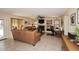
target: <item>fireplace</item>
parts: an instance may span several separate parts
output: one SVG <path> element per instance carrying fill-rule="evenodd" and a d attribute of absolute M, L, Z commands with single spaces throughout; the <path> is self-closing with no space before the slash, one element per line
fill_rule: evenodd
<path fill-rule="evenodd" d="M 44 32 L 45 30 L 45 26 L 41 25 L 38 26 L 38 31 L 40 32 Z"/>

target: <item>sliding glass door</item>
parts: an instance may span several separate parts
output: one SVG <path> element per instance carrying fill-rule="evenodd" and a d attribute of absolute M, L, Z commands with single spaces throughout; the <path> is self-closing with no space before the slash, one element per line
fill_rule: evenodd
<path fill-rule="evenodd" d="M 3 23 L 3 19 L 0 19 L 0 37 L 1 39 L 4 35 Z"/>

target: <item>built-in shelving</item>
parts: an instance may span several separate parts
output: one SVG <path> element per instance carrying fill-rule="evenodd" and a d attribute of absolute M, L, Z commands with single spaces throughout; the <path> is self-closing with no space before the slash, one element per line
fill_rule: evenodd
<path fill-rule="evenodd" d="M 45 32 L 51 32 L 50 29 L 51 31 L 51 26 L 58 27 L 62 26 L 61 25 L 61 18 L 59 17 L 46 17 L 41 19 L 44 19 L 44 23 L 40 24 L 42 23 L 39 23 L 39 21 L 40 17 L 38 20 L 38 26 L 44 26 L 45 30 Z"/>

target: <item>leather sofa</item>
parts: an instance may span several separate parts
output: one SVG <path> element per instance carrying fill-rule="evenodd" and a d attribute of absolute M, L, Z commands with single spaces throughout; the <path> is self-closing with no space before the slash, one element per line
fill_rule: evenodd
<path fill-rule="evenodd" d="M 17 40 L 21 41 L 26 42 L 33 45 L 34 47 L 36 43 L 40 40 L 40 36 L 41 34 L 34 30 L 35 31 L 32 31 L 28 30 L 30 31 L 20 30 L 12 30 L 12 34 L 14 39 Z"/>

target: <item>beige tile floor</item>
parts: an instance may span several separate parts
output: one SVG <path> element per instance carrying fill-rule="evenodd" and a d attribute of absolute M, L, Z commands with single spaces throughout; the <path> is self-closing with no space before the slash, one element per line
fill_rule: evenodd
<path fill-rule="evenodd" d="M 10 39 L 8 39 L 0 41 L 0 51 L 61 51 L 61 39 L 53 36 L 50 36 L 45 34 L 40 38 L 42 39 L 38 42 L 37 43 L 35 46 L 33 46 L 29 44 L 22 42 Z"/>

